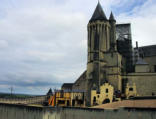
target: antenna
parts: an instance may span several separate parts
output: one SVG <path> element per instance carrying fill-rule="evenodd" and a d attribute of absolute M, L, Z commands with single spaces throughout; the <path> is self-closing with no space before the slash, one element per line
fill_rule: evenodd
<path fill-rule="evenodd" d="M 13 86 L 12 86 L 8 89 L 10 89 L 11 96 L 13 93 Z"/>

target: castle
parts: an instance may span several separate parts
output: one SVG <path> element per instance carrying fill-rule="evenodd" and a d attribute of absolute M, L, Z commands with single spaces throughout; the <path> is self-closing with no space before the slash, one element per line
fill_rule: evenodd
<path fill-rule="evenodd" d="M 137 44 L 135 49 L 132 47 L 131 26 L 129 23 L 125 24 L 117 24 L 114 16 L 112 11 L 108 20 L 99 2 L 98 3 L 95 10 L 89 22 L 87 27 L 88 31 L 88 53 L 87 68 L 81 76 L 73 83 L 66 83 L 62 85 L 62 90 L 77 90 L 85 92 L 85 99 L 86 105 L 90 105 L 111 102 L 117 99 L 128 99 L 131 97 L 155 96 L 156 92 L 156 45 L 140 47 L 139 48 Z"/>

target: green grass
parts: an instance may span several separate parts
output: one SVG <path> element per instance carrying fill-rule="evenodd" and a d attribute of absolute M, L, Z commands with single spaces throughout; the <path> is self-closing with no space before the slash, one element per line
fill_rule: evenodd
<path fill-rule="evenodd" d="M 0 93 L 0 98 L 5 98 L 9 99 L 14 98 L 20 98 L 18 99 L 29 98 L 36 96 L 35 95 L 21 94 L 12 94 L 12 95 L 8 93 Z"/>

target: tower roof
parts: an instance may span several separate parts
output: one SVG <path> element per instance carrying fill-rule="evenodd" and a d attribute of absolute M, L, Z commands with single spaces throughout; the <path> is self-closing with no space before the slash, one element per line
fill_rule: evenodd
<path fill-rule="evenodd" d="M 90 21 L 103 20 L 107 20 L 106 16 L 101 6 L 100 2 L 99 1 L 94 12 L 90 20 Z"/>
<path fill-rule="evenodd" d="M 51 88 L 50 88 L 47 94 L 48 95 L 52 95 L 53 93 Z"/>
<path fill-rule="evenodd" d="M 114 21 L 116 21 L 112 12 L 111 13 L 109 19 L 109 20 Z"/>

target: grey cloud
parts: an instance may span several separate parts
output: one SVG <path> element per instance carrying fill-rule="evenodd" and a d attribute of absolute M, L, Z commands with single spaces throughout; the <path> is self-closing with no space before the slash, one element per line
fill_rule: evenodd
<path fill-rule="evenodd" d="M 138 7 L 138 6 L 133 9 L 132 14 L 130 17 L 128 13 L 124 13 L 120 14 L 118 18 L 120 22 L 124 22 L 126 21 L 131 23 L 132 25 L 132 34 L 133 44 L 135 47 L 135 41 L 139 41 L 139 46 L 151 45 L 156 44 L 155 41 L 156 33 L 155 35 L 156 29 L 156 13 L 155 15 L 156 9 L 156 2 L 153 0 L 147 0 L 143 5 Z"/>
<path fill-rule="evenodd" d="M 12 85 L 14 86 L 16 92 L 28 92 L 40 94 L 44 94 L 51 87 L 55 87 L 59 88 L 63 82 L 74 82 L 86 68 L 87 58 L 87 23 L 97 3 L 97 1 L 90 2 L 90 0 L 82 1 L 64 0 L 60 2 L 55 0 L 48 2 L 50 0 L 36 0 L 18 1 L 14 0 L 14 4 L 13 2 L 7 9 L 1 8 L 5 5 L 0 5 L 0 9 L 2 9 L 0 15 L 3 14 L 0 18 L 0 81 L 0 90 L 4 90 Z M 103 6 L 106 11 L 106 14 L 109 14 L 111 7 L 120 4 L 121 0 L 107 0 L 105 1 L 101 1 Z M 144 31 L 139 32 L 136 30 L 140 30 L 138 24 L 139 18 L 132 27 L 132 33 L 134 28 L 138 34 L 136 35 L 135 40 L 142 39 L 142 37 L 137 37 Z M 154 36 L 149 33 L 145 36 L 148 38 Z M 116 20 L 123 20 L 120 17 Z M 125 19 L 128 15 L 123 15 Z M 152 6 L 151 11 L 154 9 Z"/>

